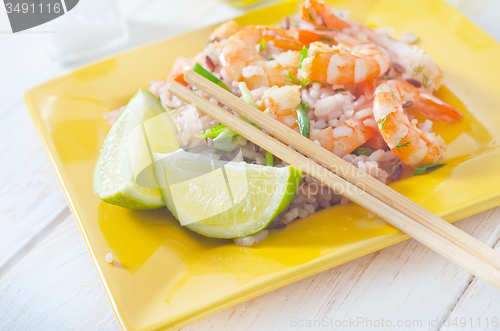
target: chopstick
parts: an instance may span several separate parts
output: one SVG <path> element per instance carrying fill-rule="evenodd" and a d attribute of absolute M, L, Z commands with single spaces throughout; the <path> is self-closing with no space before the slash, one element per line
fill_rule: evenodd
<path fill-rule="evenodd" d="M 321 152 L 321 148 L 313 143 L 313 149 L 307 145 L 309 140 L 301 136 L 297 137 L 290 134 L 295 132 L 245 103 L 235 96 L 191 71 L 186 74 L 186 80 L 233 109 L 236 112 L 250 120 L 279 139 L 291 145 L 292 149 L 258 129 L 230 114 L 226 111 L 181 85 L 174 82 L 169 86 L 169 91 L 187 103 L 194 103 L 199 110 L 205 113 L 286 162 L 298 168 L 349 199 L 371 211 L 402 231 L 479 277 L 500 289 L 500 272 L 497 262 L 500 258 L 493 254 L 477 255 L 488 249 L 493 250 L 476 240 L 480 245 L 473 243 L 475 239 L 458 230 L 462 234 L 459 239 L 454 236 L 454 231 L 427 225 L 433 221 L 419 219 L 418 222 L 394 207 L 408 199 L 403 197 L 391 202 L 392 194 L 387 194 L 385 189 L 381 194 L 375 192 L 384 199 L 379 199 L 375 194 L 371 194 L 370 189 L 379 188 L 374 184 L 370 183 L 361 189 L 364 184 L 363 177 L 356 168 L 352 169 L 346 168 L 345 163 L 321 159 L 313 152 Z M 329 165 L 338 175 L 319 165 L 313 159 Z M 294 150 L 296 149 L 310 157 L 310 159 Z M 340 176 L 350 178 L 354 183 Z M 448 223 L 442 221 L 450 227 L 455 228 Z M 380 186 L 386 186 L 379 182 Z M 405 209 L 398 205 L 399 209 Z"/>
<path fill-rule="evenodd" d="M 471 253 L 500 270 L 500 254 L 484 244 L 412 201 L 376 179 L 360 170 L 356 167 L 304 137 L 300 134 L 256 109 L 231 93 L 222 89 L 195 72 L 189 70 L 185 76 L 186 81 L 202 90 L 239 114 L 248 119 L 281 141 L 285 141 L 296 150 L 329 169 L 344 179 L 355 185 L 362 185 L 368 193 L 383 201 L 421 224 L 438 233 L 443 237 L 461 247 L 465 244 Z"/>

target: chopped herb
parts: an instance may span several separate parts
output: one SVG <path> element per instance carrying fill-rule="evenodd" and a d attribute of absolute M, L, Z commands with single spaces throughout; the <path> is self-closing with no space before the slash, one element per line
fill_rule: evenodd
<path fill-rule="evenodd" d="M 318 81 L 314 80 L 316 81 L 312 81 L 312 83 L 316 83 L 326 86 L 332 86 L 332 84 L 325 83 Z"/>
<path fill-rule="evenodd" d="M 420 74 L 424 68 L 424 66 L 420 63 L 415 67 L 413 67 L 413 70 L 414 72 L 412 76 L 416 76 Z"/>
<path fill-rule="evenodd" d="M 315 22 L 311 14 L 312 13 L 309 13 L 309 17 L 310 21 L 314 23 Z"/>
<path fill-rule="evenodd" d="M 360 131 L 366 134 L 367 132 L 364 130 L 360 129 Z"/>
<path fill-rule="evenodd" d="M 275 59 L 270 55 L 268 59 L 268 61 L 272 61 Z"/>
<path fill-rule="evenodd" d="M 265 165 L 268 166 L 274 166 L 274 158 L 273 154 L 269 153 L 271 152 L 266 151 L 265 154 Z"/>
<path fill-rule="evenodd" d="M 322 30 L 333 31 L 338 30 L 340 29 L 332 28 L 322 27 L 324 28 L 318 27 L 313 28 L 316 30 Z"/>
<path fill-rule="evenodd" d="M 310 82 L 306 79 L 304 78 L 300 81 L 297 79 L 291 70 L 289 70 L 285 77 L 287 77 L 287 81 L 293 84 L 298 85 L 305 86 L 309 84 Z"/>
<path fill-rule="evenodd" d="M 421 175 L 430 172 L 439 168 L 446 165 L 448 163 L 435 163 L 437 164 L 433 164 L 425 165 L 421 166 L 414 169 L 414 175 Z"/>
<path fill-rule="evenodd" d="M 327 42 L 333 42 L 333 39 L 328 37 L 322 36 L 320 36 L 319 39 Z"/>
<path fill-rule="evenodd" d="M 229 88 L 220 80 L 197 63 L 196 63 L 193 69 L 193 71 L 199 74 L 205 78 L 213 82 L 214 83 L 230 92 L 231 92 Z"/>
<path fill-rule="evenodd" d="M 360 155 L 364 155 L 368 156 L 372 154 L 372 153 L 376 151 L 377 150 L 372 148 L 366 147 L 358 147 L 351 153 L 358 156 Z"/>
<path fill-rule="evenodd" d="M 241 138 L 241 136 L 236 132 L 229 128 L 226 128 L 225 130 L 220 133 L 217 137 L 213 139 L 213 147 L 216 149 L 228 152 L 230 152 L 237 148 L 239 146 L 239 142 Z"/>
<path fill-rule="evenodd" d="M 225 125 L 223 124 L 219 124 L 217 125 L 212 127 L 204 131 L 201 131 L 199 135 L 195 135 L 195 137 L 200 138 L 210 138 L 214 139 L 215 138 L 224 131 L 229 128 Z M 245 118 L 241 118 L 242 120 L 251 125 L 258 128 L 257 125 Z"/>
<path fill-rule="evenodd" d="M 265 48 L 266 42 L 264 38 L 262 38 L 260 42 L 260 46 L 259 50 L 262 52 Z"/>
<path fill-rule="evenodd" d="M 406 147 L 408 147 L 410 145 L 411 141 L 407 142 L 402 144 L 402 140 L 405 138 L 401 138 L 398 143 L 395 147 L 398 151 L 399 152 L 401 152 L 401 148 Z"/>
<path fill-rule="evenodd" d="M 396 97 L 396 96 L 394 92 L 392 91 L 389 92 L 395 101 Z"/>
<path fill-rule="evenodd" d="M 387 173 L 389 174 L 391 173 L 393 168 L 398 165 L 401 160 L 398 157 L 398 160 L 396 161 L 388 168 Z"/>
<path fill-rule="evenodd" d="M 429 82 L 429 78 L 428 76 L 424 74 L 423 76 L 423 80 L 422 85 L 425 87 L 423 88 L 427 88 L 431 86 L 431 83 Z"/>
<path fill-rule="evenodd" d="M 299 105 L 299 107 L 303 107 L 302 108 L 306 113 L 309 112 L 310 108 L 310 107 L 309 103 L 305 102 L 301 102 Z"/>
<path fill-rule="evenodd" d="M 307 48 L 304 45 L 303 48 L 300 52 L 301 56 L 301 58 L 300 59 L 298 68 L 301 69 L 302 69 L 302 63 L 305 58 L 307 58 L 308 52 Z"/>
<path fill-rule="evenodd" d="M 199 89 L 197 88 L 192 91 L 196 92 L 200 90 Z"/>
<path fill-rule="evenodd" d="M 301 102 L 298 106 L 297 111 L 297 121 L 299 128 L 300 132 L 304 137 L 309 138 L 310 132 L 310 121 L 305 110 L 302 105 L 302 103 Z"/>
<path fill-rule="evenodd" d="M 195 135 L 195 137 L 200 138 L 215 138 L 221 133 L 228 128 L 223 124 L 219 124 L 219 125 L 214 126 L 205 131 L 201 131 L 199 135 Z"/>
<path fill-rule="evenodd" d="M 337 93 L 345 91 L 341 88 L 337 89 L 335 89 L 334 92 Z"/>
<path fill-rule="evenodd" d="M 387 117 L 390 115 L 387 115 L 387 116 L 383 118 L 378 120 L 377 123 L 380 124 L 380 128 L 383 129 L 385 129 Z"/>

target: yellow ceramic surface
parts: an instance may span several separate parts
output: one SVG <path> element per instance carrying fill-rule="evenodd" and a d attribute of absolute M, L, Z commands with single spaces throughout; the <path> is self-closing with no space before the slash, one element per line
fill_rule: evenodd
<path fill-rule="evenodd" d="M 237 247 L 230 241 L 205 238 L 181 227 L 165 209 L 142 212 L 128 210 L 104 203 L 94 196 L 92 188 L 92 173 L 102 143 L 110 128 L 101 115 L 125 104 L 140 87 L 148 87 L 148 79 L 164 79 L 177 56 L 193 56 L 203 48 L 213 28 L 207 28 L 126 52 L 91 65 L 32 89 L 26 93 L 26 102 L 87 244 L 91 255 L 121 326 L 128 330 L 174 329 L 235 304 L 408 238 L 399 231 L 380 220 L 368 218 L 367 211 L 353 204 L 333 207 L 291 224 L 284 229 L 272 230 L 268 239 L 251 248 Z M 449 145 L 448 165 L 427 175 L 407 178 L 393 185 L 394 189 L 448 220 L 453 221 L 497 205 L 500 201 L 500 151 L 498 147 L 500 132 L 500 95 L 497 90 L 500 67 L 500 45 L 485 33 L 445 3 L 434 0 L 346 0 L 331 2 L 337 7 L 351 10 L 354 19 L 380 27 L 394 27 L 396 35 L 410 30 L 420 37 L 420 44 L 441 66 L 445 74 L 445 86 L 437 94 L 444 100 L 464 112 L 464 119 L 456 125 L 436 123 L 435 130 L 441 134 Z M 250 13 L 238 19 L 239 24 L 272 24 L 297 11 L 298 1 L 291 1 Z M 112 251 L 116 262 L 112 265 L 105 262 L 105 255 Z"/>

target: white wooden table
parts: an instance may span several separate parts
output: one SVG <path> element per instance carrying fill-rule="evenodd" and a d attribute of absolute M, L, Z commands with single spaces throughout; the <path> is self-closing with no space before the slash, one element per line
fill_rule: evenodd
<path fill-rule="evenodd" d="M 21 95 L 26 89 L 74 68 L 61 66 L 48 58 L 44 50 L 44 34 L 34 31 L 12 35 L 1 31 L 9 30 L 4 5 L 0 5 L 0 293 L 0 330 L 115 330 L 119 328 L 81 236 L 24 105 Z M 494 330 L 500 328 L 500 291 L 496 290 L 413 240 L 409 240 L 284 287 L 206 318 L 185 328 L 185 330 L 241 330 L 384 329 L 401 326 L 409 330 Z M 146 1 L 118 0 L 121 10 L 128 20 L 131 31 L 129 47 L 239 16 L 242 12 L 215 0 L 152 0 Z M 447 0 L 500 41 L 500 0 Z M 489 245 L 500 249 L 500 207 L 454 223 L 459 227 Z"/>

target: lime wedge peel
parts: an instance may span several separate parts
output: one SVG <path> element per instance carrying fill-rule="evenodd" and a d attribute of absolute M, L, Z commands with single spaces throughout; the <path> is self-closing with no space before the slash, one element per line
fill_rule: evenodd
<path fill-rule="evenodd" d="M 160 208 L 164 206 L 160 190 L 154 179 L 154 174 L 151 165 L 151 152 L 169 153 L 178 149 L 177 130 L 174 122 L 153 94 L 147 90 L 141 88 L 127 105 L 117 121 L 112 127 L 105 140 L 94 171 L 93 181 L 95 194 L 103 201 L 131 209 L 139 210 Z M 149 185 L 140 186 L 135 182 L 140 172 L 145 172 L 143 178 L 149 178 Z"/>
<path fill-rule="evenodd" d="M 162 190 L 164 199 L 167 207 L 182 225 L 200 234 L 209 237 L 230 239 L 252 235 L 262 230 L 280 213 L 286 208 L 295 194 L 301 178 L 301 171 L 290 166 L 280 168 L 268 167 L 240 162 L 230 162 L 214 160 L 206 154 L 197 154 L 179 150 L 168 155 L 154 154 L 154 159 L 159 161 L 163 166 L 156 165 L 157 179 L 160 184 L 165 183 Z"/>

